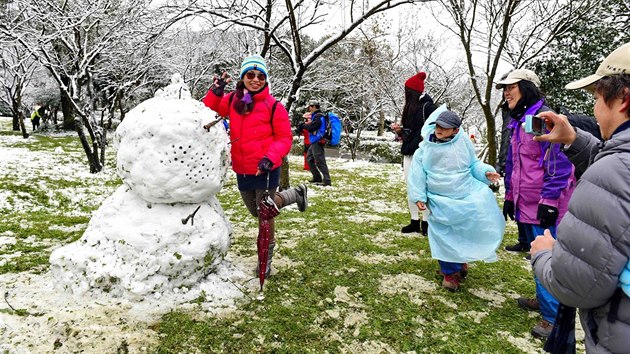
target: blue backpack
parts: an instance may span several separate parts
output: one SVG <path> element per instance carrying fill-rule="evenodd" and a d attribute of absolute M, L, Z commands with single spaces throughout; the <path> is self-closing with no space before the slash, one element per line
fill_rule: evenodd
<path fill-rule="evenodd" d="M 342 123 L 340 119 L 336 114 L 332 112 L 328 112 L 324 117 L 325 125 L 325 129 L 324 133 L 323 138 L 330 146 L 335 146 L 339 145 L 341 136 L 342 127 Z"/>

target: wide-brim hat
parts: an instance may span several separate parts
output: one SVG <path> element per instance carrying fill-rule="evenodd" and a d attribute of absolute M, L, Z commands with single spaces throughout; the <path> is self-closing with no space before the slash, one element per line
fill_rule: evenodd
<path fill-rule="evenodd" d="M 567 89 L 578 89 L 585 88 L 588 90 L 592 91 L 593 86 L 592 85 L 602 78 L 619 74 L 630 74 L 630 43 L 626 43 L 608 55 L 599 66 L 595 73 L 584 78 L 571 82 L 564 87 Z"/>
<path fill-rule="evenodd" d="M 496 83 L 495 88 L 498 89 L 503 89 L 507 85 L 516 83 L 520 81 L 525 80 L 532 82 L 536 87 L 540 88 L 541 82 L 538 76 L 532 70 L 524 69 L 516 69 L 509 73 L 506 78 Z"/>

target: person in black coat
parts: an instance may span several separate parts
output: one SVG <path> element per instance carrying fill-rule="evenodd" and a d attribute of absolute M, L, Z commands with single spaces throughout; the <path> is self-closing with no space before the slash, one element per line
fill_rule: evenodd
<path fill-rule="evenodd" d="M 433 100 L 424 90 L 424 82 L 427 76 L 426 72 L 420 72 L 410 78 L 405 83 L 405 103 L 400 124 L 396 123 L 392 124 L 391 128 L 398 136 L 402 140 L 401 153 L 403 156 L 403 167 L 405 182 L 412 162 L 412 157 L 422 140 L 421 131 L 425 121 L 433 111 L 437 108 Z M 423 212 L 423 219 L 420 223 L 419 211 L 415 203 L 409 200 L 408 202 L 411 218 L 410 224 L 401 229 L 401 233 L 419 232 L 426 236 L 428 231 L 428 225 L 427 221 L 429 210 Z"/>

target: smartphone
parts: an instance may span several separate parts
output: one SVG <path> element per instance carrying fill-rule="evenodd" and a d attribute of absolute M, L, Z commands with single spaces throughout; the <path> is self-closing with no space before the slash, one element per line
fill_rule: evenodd
<path fill-rule="evenodd" d="M 526 115 L 525 124 L 525 132 L 531 134 L 538 136 L 545 134 L 546 126 L 544 119 L 540 117 L 531 115 Z"/>

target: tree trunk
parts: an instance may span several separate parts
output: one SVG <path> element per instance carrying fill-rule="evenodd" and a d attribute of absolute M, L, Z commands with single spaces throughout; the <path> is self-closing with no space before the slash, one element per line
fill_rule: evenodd
<path fill-rule="evenodd" d="M 75 114 L 71 101 L 70 103 L 71 98 L 67 96 L 64 90 L 60 88 L 60 97 L 61 107 L 63 115 L 63 126 L 62 124 L 63 129 L 70 130 L 74 129 L 77 130 L 75 126 Z M 66 87 L 70 87 L 70 79 L 64 76 L 61 79 L 63 83 Z M 70 93 L 68 91 L 68 96 Z"/>
<path fill-rule="evenodd" d="M 484 114 L 486 118 L 487 130 L 487 134 L 486 134 L 488 145 L 488 150 L 486 158 L 486 163 L 492 166 L 496 166 L 497 158 L 497 145 L 495 132 L 496 130 L 496 126 L 494 117 L 489 106 L 485 105 L 481 108 L 483 108 Z"/>
<path fill-rule="evenodd" d="M 301 81 L 304 73 L 304 69 L 301 69 L 296 75 L 293 81 L 290 92 L 287 98 L 287 101 L 285 107 L 291 117 L 291 107 L 293 103 L 297 100 L 297 94 L 301 85 Z M 285 157 L 283 160 L 280 181 L 279 189 L 282 190 L 289 189 L 290 185 L 289 165 L 288 158 Z"/>
<path fill-rule="evenodd" d="M 18 86 L 12 98 L 12 109 L 14 116 L 13 120 L 15 121 L 17 116 L 18 128 L 17 130 L 21 130 L 23 138 L 28 138 L 29 134 L 27 133 L 24 121 L 25 120 L 25 116 L 21 108 L 22 104 L 22 92 L 19 86 Z"/>
<path fill-rule="evenodd" d="M 23 138 L 25 138 L 25 139 L 29 137 L 29 134 L 27 133 L 24 121 L 24 113 L 23 115 L 22 111 L 18 111 L 19 126 L 20 126 L 22 133 Z"/>
<path fill-rule="evenodd" d="M 19 131 L 20 129 L 20 125 L 19 114 L 18 114 L 15 112 L 13 112 L 12 117 L 12 130 L 15 131 Z"/>
<path fill-rule="evenodd" d="M 383 110 L 381 110 L 379 114 L 379 122 L 377 136 L 383 136 L 384 132 L 385 119 L 385 115 Z"/>
<path fill-rule="evenodd" d="M 96 173 L 102 171 L 102 166 L 99 161 L 98 156 L 98 151 L 96 143 L 93 143 L 95 151 L 91 148 L 86 136 L 85 135 L 83 129 L 83 124 L 78 117 L 73 124 L 78 135 L 82 146 L 86 154 L 90 168 L 90 173 Z"/>

